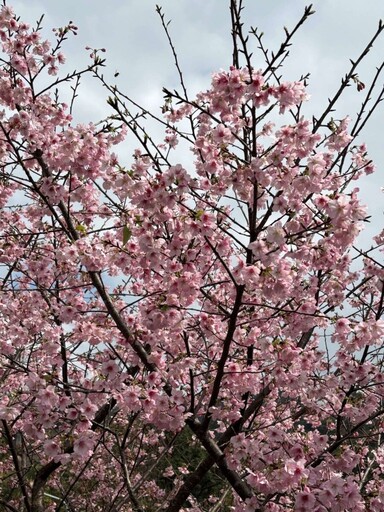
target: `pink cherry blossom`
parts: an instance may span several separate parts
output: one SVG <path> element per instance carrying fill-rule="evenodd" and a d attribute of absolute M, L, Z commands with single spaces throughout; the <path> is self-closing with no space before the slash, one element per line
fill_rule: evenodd
<path fill-rule="evenodd" d="M 232 66 L 213 73 L 207 88 L 195 95 L 164 89 L 163 117 L 140 107 L 137 102 L 106 81 L 103 49 L 87 48 L 84 68 L 67 75 L 62 47 L 78 31 L 74 23 L 54 30 L 52 40 L 45 40 L 39 24 L 31 29 L 7 4 L 0 8 L 1 65 L 0 70 L 0 257 L 2 284 L 0 299 L 0 467 L 0 507 L 29 512 L 72 510 L 136 512 L 140 510 L 254 512 L 384 510 L 384 451 L 382 447 L 384 380 L 383 231 L 372 238 L 372 248 L 361 248 L 359 236 L 369 220 L 370 208 L 362 203 L 357 181 L 375 170 L 366 146 L 356 139 L 372 112 L 365 102 L 356 117 L 339 119 L 331 98 L 323 114 L 311 115 L 306 79 L 287 81 L 282 68 L 292 33 L 275 56 L 265 52 L 257 29 L 252 34 L 261 53 L 253 57 L 237 1 L 232 1 Z M 77 81 L 89 73 L 108 91 L 110 115 L 99 122 L 77 123 Z M 351 83 L 361 84 L 353 64 L 335 97 L 335 102 Z M 384 94 L 374 80 L 365 89 L 379 106 Z M 150 133 L 149 118 L 162 129 L 159 139 Z M 134 140 L 139 146 L 129 158 L 124 148 Z M 308 7 L 298 26 L 311 15 Z M 72 91 L 74 101 L 61 102 Z"/>

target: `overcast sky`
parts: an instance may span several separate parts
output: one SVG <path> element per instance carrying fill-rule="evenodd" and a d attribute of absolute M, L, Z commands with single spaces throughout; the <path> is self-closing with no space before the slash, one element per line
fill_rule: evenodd
<path fill-rule="evenodd" d="M 16 0 L 8 2 L 25 21 L 32 23 L 44 13 L 46 29 L 65 25 L 70 19 L 79 27 L 78 35 L 64 47 L 69 69 L 84 67 L 89 61 L 85 45 L 107 49 L 108 68 L 105 73 L 112 81 L 116 81 L 123 91 L 157 113 L 162 102 L 161 87 L 178 88 L 178 81 L 170 49 L 155 10 L 156 3 L 162 6 L 166 19 L 171 20 L 170 30 L 191 95 L 201 89 L 209 87 L 211 73 L 221 68 L 227 68 L 231 63 L 231 41 L 229 35 L 229 0 L 86 0 Z M 349 58 L 355 59 L 375 32 L 380 18 L 384 19 L 384 0 L 318 0 L 313 2 L 316 12 L 300 30 L 295 39 L 285 71 L 286 79 L 296 79 L 307 72 L 311 74 L 309 90 L 311 97 L 310 113 L 319 114 L 349 68 Z M 302 0 L 245 0 L 244 27 L 253 26 L 263 31 L 266 46 L 277 50 L 284 35 L 282 26 L 293 27 L 308 3 Z M 375 227 L 369 229 L 372 233 L 378 231 L 383 223 L 383 196 L 379 188 L 384 185 L 384 154 L 383 131 L 384 103 L 371 121 L 363 137 L 378 168 L 375 176 L 365 179 L 361 186 L 365 199 L 375 217 Z M 97 120 L 109 113 L 105 102 L 106 91 L 88 81 L 81 91 L 76 113 L 82 121 Z M 359 72 L 360 79 L 367 83 L 384 56 L 384 33 Z M 349 113 L 353 116 L 358 109 L 361 97 L 352 87 L 348 95 L 340 104 L 339 116 Z M 115 71 L 121 73 L 117 79 L 112 78 Z M 260 68 L 264 64 L 260 58 Z"/>

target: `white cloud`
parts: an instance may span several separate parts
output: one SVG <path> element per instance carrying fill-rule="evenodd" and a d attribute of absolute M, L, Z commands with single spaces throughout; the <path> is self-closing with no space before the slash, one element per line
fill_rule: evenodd
<path fill-rule="evenodd" d="M 173 58 L 155 8 L 154 0 L 115 0 L 107 3 L 100 0 L 38 0 L 15 0 L 10 2 L 25 20 L 32 22 L 42 13 L 46 14 L 45 27 L 60 26 L 71 20 L 79 26 L 79 35 L 69 40 L 65 50 L 68 60 L 68 69 L 84 67 L 88 62 L 88 54 L 83 48 L 87 45 L 107 48 L 108 67 L 105 72 L 111 81 L 115 80 L 124 92 L 157 113 L 162 99 L 161 87 L 178 88 L 178 76 L 173 64 Z M 288 79 L 294 79 L 307 72 L 311 72 L 310 91 L 312 96 L 309 113 L 319 113 L 339 85 L 341 78 L 349 68 L 349 58 L 356 58 L 377 28 L 378 21 L 384 12 L 382 0 L 363 2 L 359 0 L 318 0 L 314 2 L 315 13 L 295 36 L 286 69 Z M 170 29 L 185 76 L 192 93 L 208 87 L 211 73 L 231 63 L 231 41 L 229 33 L 229 0 L 156 0 L 162 5 L 166 20 L 171 19 Z M 269 2 L 258 0 L 244 0 L 244 27 L 252 25 L 265 32 L 264 41 L 274 50 L 278 49 L 283 35 L 283 26 L 293 27 L 307 4 L 306 0 L 276 0 Z M 384 183 L 382 169 L 384 162 L 382 143 L 382 115 L 375 115 L 363 136 L 379 170 L 377 174 L 362 181 L 361 186 L 366 201 L 377 218 L 378 227 L 382 222 L 380 186 Z M 82 121 L 104 116 L 106 91 L 88 79 L 80 91 L 76 113 Z M 359 73 L 360 78 L 367 82 L 384 54 L 384 36 L 366 60 Z M 351 90 L 340 103 L 340 115 L 350 112 L 353 116 L 359 107 L 362 96 Z M 117 79 L 112 78 L 116 69 L 121 73 Z"/>

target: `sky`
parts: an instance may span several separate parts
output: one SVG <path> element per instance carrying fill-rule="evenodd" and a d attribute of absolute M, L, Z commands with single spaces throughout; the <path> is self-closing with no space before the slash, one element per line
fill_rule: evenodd
<path fill-rule="evenodd" d="M 118 85 L 122 91 L 158 115 L 163 101 L 162 87 L 179 88 L 178 78 L 170 49 L 155 8 L 157 2 L 162 7 L 166 20 L 171 20 L 169 27 L 178 55 L 190 96 L 209 86 L 211 73 L 231 65 L 231 50 L 229 0 L 110 0 L 15 0 L 8 2 L 23 20 L 32 23 L 44 14 L 45 33 L 50 36 L 52 27 L 64 26 L 71 19 L 79 28 L 78 35 L 68 41 L 64 48 L 68 70 L 82 68 L 89 63 L 89 51 L 84 50 L 86 46 L 106 49 L 107 67 L 104 73 L 109 81 Z M 356 59 L 376 30 L 380 18 L 384 19 L 384 0 L 318 0 L 313 2 L 314 13 L 294 38 L 290 57 L 283 72 L 286 79 L 294 80 L 307 73 L 311 74 L 308 92 L 312 96 L 307 108 L 308 115 L 320 114 L 340 84 L 341 77 L 349 70 L 349 59 Z M 264 32 L 264 45 L 276 51 L 284 37 L 283 27 L 293 28 L 308 3 L 302 0 L 244 0 L 244 27 L 253 26 Z M 367 143 L 369 152 L 377 167 L 377 172 L 360 183 L 364 202 L 368 204 L 374 220 L 367 233 L 376 234 L 383 225 L 384 196 L 380 190 L 384 183 L 384 150 L 383 137 L 384 101 L 371 121 L 362 138 Z M 107 92 L 93 81 L 86 81 L 80 90 L 75 113 L 80 122 L 97 121 L 110 113 L 106 102 Z M 359 78 L 367 84 L 384 56 L 384 32 L 359 71 Z M 360 105 L 361 97 L 353 87 L 339 104 L 336 119 L 348 114 L 353 117 Z M 258 59 L 262 68 L 263 62 L 254 43 L 256 68 Z M 116 70 L 120 76 L 114 78 Z"/>

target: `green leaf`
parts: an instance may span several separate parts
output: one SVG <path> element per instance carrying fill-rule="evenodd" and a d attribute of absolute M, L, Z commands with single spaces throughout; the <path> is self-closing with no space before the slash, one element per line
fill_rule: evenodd
<path fill-rule="evenodd" d="M 76 225 L 76 231 L 77 231 L 82 234 L 86 234 L 87 232 L 85 226 L 81 224 L 77 224 L 79 225 Z"/>
<path fill-rule="evenodd" d="M 203 216 L 204 212 L 204 210 L 199 209 L 194 212 L 193 211 L 193 215 L 194 219 L 200 221 L 202 216 Z"/>
<path fill-rule="evenodd" d="M 132 233 L 129 227 L 128 226 L 124 226 L 123 231 L 123 245 L 125 245 L 130 239 L 132 235 Z"/>

